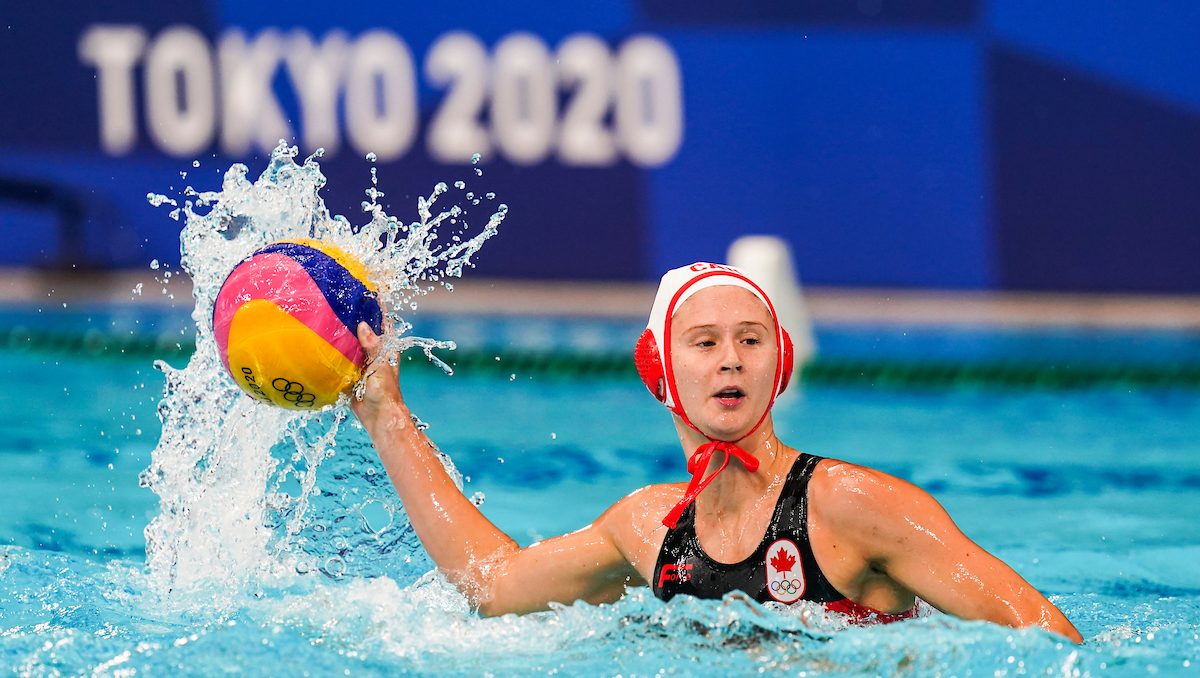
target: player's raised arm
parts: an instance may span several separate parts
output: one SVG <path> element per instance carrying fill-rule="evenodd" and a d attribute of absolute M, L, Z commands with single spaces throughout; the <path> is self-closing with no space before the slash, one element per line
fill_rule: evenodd
<path fill-rule="evenodd" d="M 352 402 L 352 408 L 368 432 L 406 510 L 415 531 L 439 569 L 486 615 L 545 609 L 550 601 L 569 603 L 581 599 L 596 603 L 617 599 L 631 577 L 638 577 L 610 536 L 608 513 L 595 523 L 579 531 L 524 549 L 487 519 L 470 500 L 465 497 L 446 472 L 431 440 L 415 426 L 399 389 L 397 368 L 379 357 L 381 339 L 364 324 L 359 326 L 359 338 L 370 358 L 363 397 Z"/>

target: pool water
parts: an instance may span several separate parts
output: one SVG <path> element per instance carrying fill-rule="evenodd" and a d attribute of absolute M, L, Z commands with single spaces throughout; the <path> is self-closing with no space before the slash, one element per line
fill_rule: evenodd
<path fill-rule="evenodd" d="M 1200 657 L 1200 500 L 1200 394 L 1194 391 L 1107 389 L 1026 392 L 986 388 L 908 390 L 809 386 L 790 393 L 777 408 L 776 425 L 785 441 L 805 451 L 871 465 L 915 482 L 935 494 L 970 537 L 1006 561 L 1064 610 L 1088 641 L 1080 647 L 1044 632 L 932 616 L 886 627 L 844 628 L 837 619 L 753 608 L 738 600 L 659 602 L 640 587 L 612 606 L 571 605 L 529 616 L 480 619 L 431 569 L 361 428 L 330 413 L 287 425 L 288 438 L 269 452 L 279 461 L 264 487 L 231 476 L 228 491 L 257 493 L 267 544 L 236 533 L 191 534 L 189 543 L 173 545 L 180 573 L 192 562 L 218 570 L 188 586 L 167 587 L 146 565 L 145 527 L 162 512 L 159 496 L 138 484 L 161 433 L 156 411 L 165 378 L 144 359 L 90 360 L 65 354 L 0 352 L 0 469 L 6 489 L 0 532 L 0 670 L 22 674 L 218 674 L 371 675 L 420 674 L 709 675 L 783 671 L 795 675 L 1184 675 L 1196 672 Z M 494 522 L 523 544 L 586 525 L 615 500 L 643 484 L 684 479 L 684 460 L 666 413 L 632 377 L 575 380 L 515 373 L 504 378 L 412 371 L 402 376 L 408 400 Z M 836 331 L 843 345 L 860 347 L 877 332 Z M 240 415 L 252 425 L 274 415 L 253 406 Z M 223 497 L 211 496 L 193 510 L 220 508 Z M 247 553 L 272 567 L 244 566 Z M 207 561 L 218 544 L 229 559 Z M 274 502 L 272 492 L 304 500 Z M 266 454 L 234 446 L 230 454 Z"/>

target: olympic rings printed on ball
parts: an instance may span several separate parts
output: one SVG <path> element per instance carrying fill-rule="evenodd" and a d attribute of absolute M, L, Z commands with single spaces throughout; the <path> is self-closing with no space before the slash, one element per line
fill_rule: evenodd
<path fill-rule="evenodd" d="M 284 399 L 294 404 L 298 407 L 311 407 L 315 402 L 315 395 L 306 391 L 303 384 L 280 377 L 272 381 L 273 388 L 281 393 Z"/>
<path fill-rule="evenodd" d="M 803 586 L 803 582 L 798 579 L 783 580 L 770 582 L 770 587 L 772 591 L 780 593 L 793 594 L 802 590 Z"/>

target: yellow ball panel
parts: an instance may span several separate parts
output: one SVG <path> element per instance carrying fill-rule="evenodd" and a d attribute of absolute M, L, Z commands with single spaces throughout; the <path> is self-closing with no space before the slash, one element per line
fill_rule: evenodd
<path fill-rule="evenodd" d="M 230 325 L 227 353 L 230 371 L 241 388 L 255 399 L 289 409 L 314 410 L 335 402 L 340 394 L 359 380 L 362 371 L 324 339 L 269 300 L 255 299 L 245 303 L 236 311 Z"/>

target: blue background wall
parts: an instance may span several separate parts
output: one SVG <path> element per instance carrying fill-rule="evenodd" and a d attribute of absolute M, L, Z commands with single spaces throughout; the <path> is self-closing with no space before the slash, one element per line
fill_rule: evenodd
<path fill-rule="evenodd" d="M 635 33 L 655 35 L 673 49 L 682 75 L 683 140 L 667 163 L 647 168 L 624 160 L 608 167 L 570 167 L 553 157 L 528 167 L 489 156 L 484 183 L 512 207 L 503 232 L 482 254 L 479 274 L 529 278 L 652 279 L 665 268 L 697 259 L 719 259 L 732 239 L 746 233 L 774 233 L 789 239 L 808 284 L 996 289 L 1200 292 L 1200 5 L 1190 2 L 1036 2 L 1032 0 L 804 2 L 641 0 L 595 3 L 527 2 L 505 8 L 494 2 L 390 3 L 247 2 L 190 0 L 173 6 L 65 1 L 50 12 L 31 2 L 0 9 L 0 169 L 0 265 L 124 267 L 177 259 L 178 224 L 145 203 L 145 193 L 218 186 L 218 173 L 237 160 L 261 169 L 262 152 L 227 155 L 216 145 L 190 159 L 166 154 L 145 130 L 144 79 L 138 71 L 139 139 L 132 151 L 114 157 L 101 149 L 96 70 L 78 57 L 79 37 L 94 24 L 139 25 L 152 38 L 169 25 L 191 25 L 214 42 L 231 27 L 254 37 L 266 28 L 305 29 L 318 39 L 336 27 L 353 36 L 382 27 L 404 39 L 416 63 L 421 124 L 411 150 L 379 168 L 393 213 L 412 218 L 414 200 L 436 181 L 470 177 L 468 166 L 439 164 L 427 152 L 425 134 L 446 93 L 426 79 L 422 66 L 435 40 L 452 30 L 468 31 L 490 48 L 515 31 L 531 31 L 552 50 L 573 32 L 594 33 L 616 50 Z M 325 161 L 330 209 L 353 216 L 369 174 L 361 155 L 345 147 Z M 281 66 L 275 80 L 276 97 L 294 129 L 302 127 L 300 106 Z"/>

